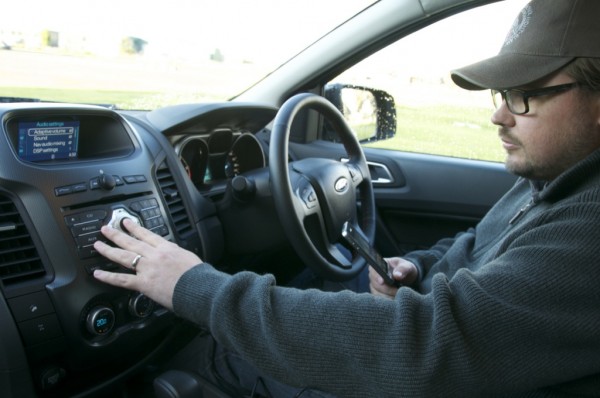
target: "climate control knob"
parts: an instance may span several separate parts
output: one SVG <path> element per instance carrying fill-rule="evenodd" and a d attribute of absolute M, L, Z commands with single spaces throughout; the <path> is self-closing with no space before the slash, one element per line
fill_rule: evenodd
<path fill-rule="evenodd" d="M 112 309 L 107 306 L 103 305 L 98 305 L 90 310 L 86 318 L 86 327 L 89 332 L 94 335 L 98 336 L 102 336 L 107 334 L 113 329 L 115 322 L 115 315 Z"/>
<path fill-rule="evenodd" d="M 155 305 L 153 300 L 141 293 L 137 293 L 130 297 L 129 304 L 129 311 L 131 315 L 140 318 L 144 318 L 152 314 Z"/>

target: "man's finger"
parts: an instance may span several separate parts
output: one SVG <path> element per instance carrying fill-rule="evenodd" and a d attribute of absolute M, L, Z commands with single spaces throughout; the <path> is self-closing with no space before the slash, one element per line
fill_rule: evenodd
<path fill-rule="evenodd" d="M 100 281 L 117 287 L 121 287 L 126 288 L 132 290 L 139 290 L 137 284 L 137 277 L 131 274 L 117 273 L 109 272 L 101 270 L 95 270 L 93 276 Z"/>
<path fill-rule="evenodd" d="M 165 241 L 165 239 L 129 219 L 124 219 L 123 224 L 126 229 L 133 237 L 150 245 L 156 247 Z"/>
<path fill-rule="evenodd" d="M 117 229 L 113 228 L 109 226 L 103 226 L 101 229 L 102 234 L 108 239 L 113 242 L 119 247 L 125 250 L 136 253 L 146 253 L 149 248 L 149 244 L 139 240 L 135 237 L 131 236 L 128 234 Z"/>
<path fill-rule="evenodd" d="M 101 241 L 96 241 L 94 244 L 94 248 L 103 256 L 114 262 L 123 266 L 130 269 L 133 269 L 133 261 L 137 256 L 136 252 L 125 250 L 115 247 L 113 247 Z"/>

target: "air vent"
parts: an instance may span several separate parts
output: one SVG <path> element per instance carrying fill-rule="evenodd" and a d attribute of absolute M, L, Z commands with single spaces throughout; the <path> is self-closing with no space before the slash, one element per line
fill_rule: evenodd
<path fill-rule="evenodd" d="M 45 273 L 41 260 L 28 231 L 14 203 L 7 197 L 0 195 L 0 279 L 6 284 L 36 277 Z"/>
<path fill-rule="evenodd" d="M 175 227 L 177 233 L 179 237 L 184 237 L 185 235 L 193 230 L 182 199 L 177 188 L 175 181 L 165 161 L 159 167 L 157 171 L 157 177 L 162 193 Z"/>

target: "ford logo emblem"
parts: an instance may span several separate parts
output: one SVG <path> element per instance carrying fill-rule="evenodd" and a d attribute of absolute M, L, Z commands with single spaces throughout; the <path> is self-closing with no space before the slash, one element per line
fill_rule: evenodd
<path fill-rule="evenodd" d="M 347 178 L 343 177 L 340 177 L 335 183 L 334 187 L 335 191 L 341 193 L 347 190 L 349 183 Z"/>

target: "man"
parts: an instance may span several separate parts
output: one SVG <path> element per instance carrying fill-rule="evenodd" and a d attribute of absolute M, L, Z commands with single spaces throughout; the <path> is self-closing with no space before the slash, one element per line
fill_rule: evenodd
<path fill-rule="evenodd" d="M 467 89 L 491 88 L 497 108 L 491 119 L 498 126 L 508 170 L 522 177 L 475 228 L 439 242 L 429 250 L 410 253 L 402 258 L 388 259 L 397 277 L 405 286 L 398 289 L 384 285 L 377 276 L 371 275 L 372 294 L 359 294 L 347 291 L 334 293 L 276 287 L 272 277 L 243 273 L 232 276 L 217 271 L 194 255 L 129 222 L 124 225 L 137 239 L 105 227 L 102 233 L 121 248 L 115 248 L 98 241 L 95 249 L 112 260 L 137 271 L 136 275 L 96 271 L 95 277 L 107 283 L 138 290 L 210 332 L 219 345 L 235 353 L 266 376 L 287 385 L 306 386 L 344 397 L 421 396 L 528 396 L 597 396 L 600 391 L 600 264 L 597 259 L 600 248 L 600 44 L 600 0 L 534 0 L 523 9 L 497 56 L 452 72 L 455 83 Z"/>

